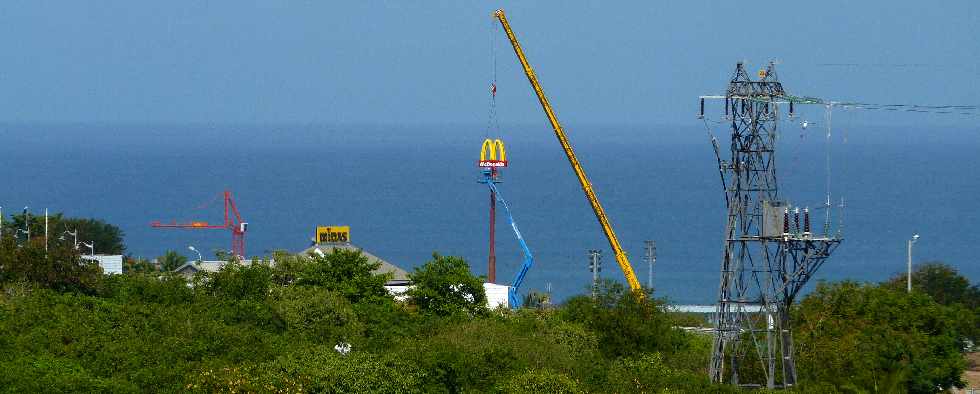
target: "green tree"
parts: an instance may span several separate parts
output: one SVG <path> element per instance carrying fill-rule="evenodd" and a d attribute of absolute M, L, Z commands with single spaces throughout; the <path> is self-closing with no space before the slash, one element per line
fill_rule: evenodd
<path fill-rule="evenodd" d="M 46 250 L 43 239 L 34 238 L 29 242 L 18 244 L 14 238 L 5 233 L 0 241 L 0 282 L 24 281 L 38 284 L 45 287 L 60 291 L 73 291 L 92 292 L 97 288 L 102 276 L 102 269 L 96 262 L 82 258 L 74 249 L 65 245 L 50 245 Z"/>
<path fill-rule="evenodd" d="M 574 380 L 563 374 L 547 370 L 528 370 L 521 373 L 517 374 L 498 386 L 497 390 L 504 393 L 533 394 L 542 393 L 565 394 L 585 393 Z"/>
<path fill-rule="evenodd" d="M 980 308 L 980 286 L 971 284 L 967 278 L 959 274 L 957 270 L 949 265 L 941 262 L 934 261 L 918 265 L 912 273 L 912 283 L 913 291 L 921 291 L 933 298 L 938 304 L 949 305 L 959 304 L 971 309 Z M 886 287 L 897 290 L 907 290 L 907 276 L 903 273 L 895 276 L 882 284 Z"/>
<path fill-rule="evenodd" d="M 67 218 L 61 213 L 52 213 L 48 217 L 49 246 L 55 244 L 66 244 L 72 246 L 76 237 L 65 233 L 66 231 L 77 232 L 77 242 L 94 243 L 96 254 L 122 254 L 126 251 L 123 241 L 124 232 L 116 226 L 99 219 L 85 218 Z M 45 224 L 43 215 L 19 213 L 10 216 L 10 220 L 4 220 L 3 234 L 13 234 L 19 229 L 26 229 L 29 223 L 31 238 L 43 238 Z M 18 232 L 18 239 L 25 236 L 23 232 Z"/>
<path fill-rule="evenodd" d="M 929 262 L 916 267 L 912 274 L 913 291 L 925 293 L 938 303 L 953 308 L 958 316 L 955 322 L 959 327 L 959 332 L 975 343 L 980 342 L 980 285 L 971 285 L 968 279 L 960 274 L 956 269 L 942 262 Z M 899 274 L 882 284 L 882 286 L 899 291 L 907 291 L 907 274 Z"/>
<path fill-rule="evenodd" d="M 389 357 L 358 353 L 342 356 L 328 346 L 319 346 L 289 354 L 274 360 L 257 365 L 250 363 L 239 366 L 203 369 L 197 375 L 192 375 L 182 389 L 193 392 L 303 392 L 326 393 L 423 393 L 422 387 L 426 380 L 425 373 L 415 365 Z"/>
<path fill-rule="evenodd" d="M 353 250 L 334 248 L 331 252 L 324 255 L 297 256 L 293 258 L 282 259 L 283 265 L 277 260 L 276 278 L 279 283 L 301 286 L 319 286 L 342 295 L 352 303 L 369 302 L 391 302 L 392 298 L 384 287 L 390 276 L 389 274 L 377 275 L 373 272 L 380 267 L 380 262 L 370 260 L 359 250 Z"/>
<path fill-rule="evenodd" d="M 672 327 L 672 321 L 663 308 L 664 301 L 653 298 L 650 293 L 642 294 L 631 291 L 621 283 L 610 280 L 604 280 L 599 283 L 596 299 L 586 296 L 573 297 L 567 300 L 560 312 L 563 319 L 582 324 L 599 334 L 600 348 L 607 357 L 614 358 L 656 352 L 672 353 L 681 349 L 687 342 L 682 332 Z"/>
<path fill-rule="evenodd" d="M 800 380 L 812 383 L 827 383 L 852 391 L 931 393 L 963 384 L 959 379 L 966 365 L 961 353 L 960 334 L 957 329 L 955 310 L 937 303 L 922 292 L 906 293 L 904 289 L 894 290 L 887 287 L 851 282 L 842 282 L 833 284 L 819 283 L 813 293 L 808 294 L 794 311 L 794 341 L 796 345 Z"/>
<path fill-rule="evenodd" d="M 158 261 L 162 270 L 168 272 L 173 271 L 187 262 L 188 258 L 184 256 L 173 250 L 167 250 L 165 254 L 157 258 Z"/>
<path fill-rule="evenodd" d="M 608 385 L 604 388 L 610 392 L 624 393 L 631 392 L 640 393 L 644 392 L 649 393 L 664 391 L 671 393 L 737 393 L 738 389 L 730 385 L 712 385 L 706 374 L 677 369 L 659 353 L 641 354 L 635 357 L 623 358 L 616 360 L 609 369 L 607 379 Z"/>
<path fill-rule="evenodd" d="M 116 226 L 99 219 L 85 218 L 67 218 L 62 221 L 63 225 L 78 232 L 78 240 L 90 243 L 94 243 L 96 253 L 116 255 L 125 253 L 125 246 L 123 242 L 124 232 Z"/>
<path fill-rule="evenodd" d="M 477 315 L 485 312 L 487 300 L 482 278 L 472 275 L 468 264 L 463 258 L 452 256 L 444 256 L 434 253 L 433 259 L 418 267 L 409 275 L 414 286 L 408 290 L 407 294 L 415 305 L 423 312 L 444 316 L 462 314 Z"/>
<path fill-rule="evenodd" d="M 131 256 L 124 256 L 123 269 L 124 273 L 132 273 L 153 272 L 157 272 L 157 268 L 153 263 L 148 260 L 144 258 L 135 258 Z"/>
<path fill-rule="evenodd" d="M 288 286 L 273 288 L 270 302 L 272 308 L 283 321 L 288 329 L 292 334 L 302 336 L 319 342 L 335 344 L 339 341 L 349 342 L 360 336 L 363 329 L 351 305 L 344 297 L 329 291 L 324 288 L 300 286 Z"/>
<path fill-rule="evenodd" d="M 542 292 L 536 290 L 532 290 L 527 293 L 523 299 L 523 306 L 526 308 L 543 308 L 549 306 L 551 303 L 551 298 L 550 294 Z"/>
<path fill-rule="evenodd" d="M 269 265 L 261 262 L 244 264 L 233 261 L 226 264 L 217 272 L 200 271 L 194 278 L 195 287 L 201 288 L 207 294 L 225 300 L 264 300 L 268 295 L 273 284 L 273 271 Z"/>

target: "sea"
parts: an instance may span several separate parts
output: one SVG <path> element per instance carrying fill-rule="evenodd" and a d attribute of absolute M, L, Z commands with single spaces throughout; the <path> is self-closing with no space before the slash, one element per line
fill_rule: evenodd
<path fill-rule="evenodd" d="M 442 124 L 396 125 L 374 124 L 0 124 L 0 203 L 6 216 L 28 207 L 33 214 L 61 212 L 68 216 L 100 218 L 124 230 L 127 254 L 150 259 L 173 249 L 193 260 L 192 245 L 214 259 L 213 251 L 230 249 L 231 235 L 223 230 L 154 229 L 151 221 L 223 221 L 222 191 L 229 189 L 244 220 L 249 223 L 246 244 L 247 256 L 267 256 L 274 250 L 300 251 L 310 246 L 317 225 L 349 225 L 353 244 L 409 271 L 431 259 L 434 253 L 465 257 L 475 274 L 487 274 L 488 192 L 477 165 L 481 143 L 487 137 L 504 139 L 510 165 L 501 171 L 500 190 L 535 258 L 521 290 L 549 291 L 556 302 L 590 291 L 589 249 L 603 250 L 601 277 L 622 281 L 623 275 L 553 133 L 546 123 L 503 125 L 498 129 L 479 124 Z M 781 196 L 795 205 L 811 208 L 814 231 L 823 232 L 827 194 L 831 200 L 831 231 L 843 234 L 844 241 L 816 274 L 808 290 L 818 281 L 881 281 L 905 271 L 908 239 L 919 233 L 913 252 L 913 262 L 940 261 L 952 265 L 974 283 L 980 282 L 980 261 L 977 257 L 980 183 L 980 129 L 974 127 L 881 126 L 852 123 L 835 126 L 828 137 L 826 128 L 786 122 L 779 130 L 776 164 Z M 652 283 L 656 295 L 678 304 L 711 304 L 717 297 L 726 210 L 718 166 L 708 135 L 717 136 L 724 155 L 727 145 L 725 124 L 696 121 L 675 125 L 613 124 L 567 124 L 569 137 L 642 284 Z M 524 258 L 502 211 L 497 214 L 497 274 L 499 283 L 509 283 Z M 656 241 L 656 261 L 651 270 L 644 259 L 644 240 Z"/>

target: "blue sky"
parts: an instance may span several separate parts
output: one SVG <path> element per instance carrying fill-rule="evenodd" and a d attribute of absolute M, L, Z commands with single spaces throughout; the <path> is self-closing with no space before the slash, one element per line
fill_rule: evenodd
<path fill-rule="evenodd" d="M 484 123 L 487 115 L 487 87 L 491 73 L 492 10 L 503 7 L 561 118 L 570 123 L 689 124 L 693 119 L 698 94 L 721 92 L 735 62 L 743 59 L 755 70 L 769 60 L 778 60 L 780 75 L 790 93 L 878 103 L 979 105 L 980 67 L 980 1 L 962 1 L 676 2 L 347 2 L 222 1 L 134 2 L 9 1 L 0 6 L 0 122 L 211 123 Z M 543 122 L 542 115 L 502 31 L 496 31 L 499 114 L 502 122 Z M 915 122 L 976 128 L 977 118 L 871 113 L 862 121 L 875 124 Z"/>

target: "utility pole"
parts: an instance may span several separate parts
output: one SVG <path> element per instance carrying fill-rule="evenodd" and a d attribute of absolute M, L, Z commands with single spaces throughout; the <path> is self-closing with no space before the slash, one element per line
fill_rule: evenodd
<path fill-rule="evenodd" d="M 592 294 L 593 300 L 597 299 L 598 285 L 598 274 L 601 270 L 601 251 L 593 249 L 589 251 L 590 261 L 589 268 L 593 275 L 592 282 Z"/>
<path fill-rule="evenodd" d="M 912 288 L 912 248 L 915 242 L 918 240 L 919 236 L 918 234 L 914 234 L 912 238 L 907 241 L 907 292 L 911 294 Z"/>
<path fill-rule="evenodd" d="M 45 251 L 47 254 L 48 248 L 48 210 L 46 207 L 44 212 L 45 218 L 45 234 L 44 238 L 45 246 Z"/>
<path fill-rule="evenodd" d="M 29 244 L 30 240 L 30 224 L 29 219 L 30 219 L 28 207 L 26 206 L 24 207 L 25 227 L 25 231 L 27 239 L 27 243 Z"/>
<path fill-rule="evenodd" d="M 645 259 L 647 263 L 649 268 L 648 275 L 648 283 L 647 287 L 652 289 L 653 269 L 656 259 L 656 245 L 654 240 L 648 240 L 643 243 L 645 243 Z"/>

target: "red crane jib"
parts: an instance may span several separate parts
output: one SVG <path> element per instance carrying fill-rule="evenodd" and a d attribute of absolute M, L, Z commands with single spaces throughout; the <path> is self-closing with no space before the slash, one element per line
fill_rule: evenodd
<path fill-rule="evenodd" d="M 224 191 L 224 225 L 212 225 L 205 221 L 192 221 L 188 223 L 177 223 L 175 220 L 170 223 L 162 223 L 158 221 L 151 222 L 151 227 L 158 228 L 176 228 L 199 229 L 222 229 L 231 230 L 232 234 L 232 253 L 240 258 L 244 258 L 245 254 L 245 245 L 244 238 L 246 223 L 242 219 L 232 198 L 230 191 Z"/>

